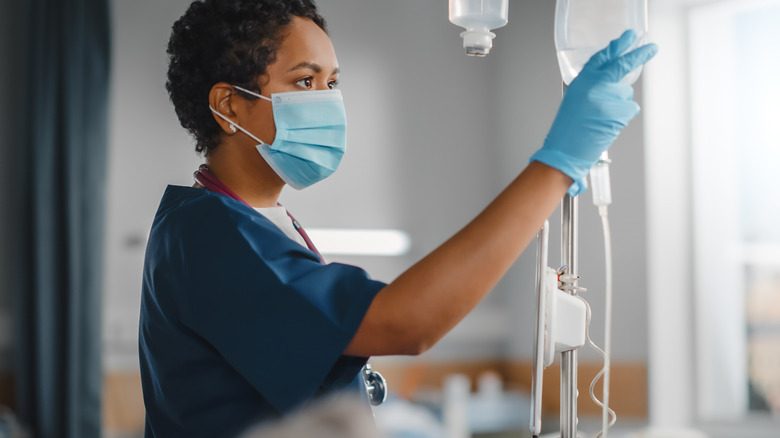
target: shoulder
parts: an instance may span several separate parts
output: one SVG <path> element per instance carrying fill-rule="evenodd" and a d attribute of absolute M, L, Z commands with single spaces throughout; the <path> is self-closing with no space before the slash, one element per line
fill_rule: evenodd
<path fill-rule="evenodd" d="M 228 216 L 230 210 L 240 210 L 242 206 L 245 211 L 250 210 L 247 206 L 226 196 L 214 193 L 207 190 L 189 187 L 169 185 L 164 192 L 156 213 L 153 226 L 173 220 L 181 220 L 182 217 L 186 217 L 188 223 L 197 223 L 206 218 L 212 218 L 220 216 Z"/>
<path fill-rule="evenodd" d="M 211 231 L 216 230 L 235 229 L 240 226 L 251 225 L 254 232 L 270 232 L 274 230 L 272 224 L 245 204 L 230 197 L 203 189 L 171 185 L 167 187 L 160 202 L 152 227 L 152 235 L 161 231 L 167 234 L 175 230 L 176 235 L 194 234 L 204 237 Z"/>
<path fill-rule="evenodd" d="M 197 188 L 174 186 L 168 186 L 162 198 L 152 226 L 148 247 L 163 247 L 169 256 L 171 247 L 179 248 L 181 254 L 211 254 L 227 250 L 234 251 L 244 248 L 260 253 L 290 253 L 307 253 L 307 250 L 291 240 L 275 225 L 265 217 L 243 203 L 224 195 Z M 317 258 L 312 254 L 303 255 L 308 258 Z"/>

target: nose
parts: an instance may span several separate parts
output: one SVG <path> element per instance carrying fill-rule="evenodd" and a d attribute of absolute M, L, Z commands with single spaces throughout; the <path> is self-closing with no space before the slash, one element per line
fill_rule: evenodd
<path fill-rule="evenodd" d="M 329 85 L 328 85 L 330 81 L 329 82 L 328 78 L 326 78 L 319 80 L 315 81 L 315 83 L 313 89 L 318 90 L 326 90 L 330 89 Z"/>

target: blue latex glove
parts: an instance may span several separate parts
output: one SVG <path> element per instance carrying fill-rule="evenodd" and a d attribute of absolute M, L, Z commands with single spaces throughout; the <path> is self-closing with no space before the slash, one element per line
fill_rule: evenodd
<path fill-rule="evenodd" d="M 587 189 L 586 177 L 590 169 L 597 161 L 601 153 L 609 148 L 620 132 L 639 111 L 639 106 L 633 100 L 633 87 L 620 81 L 623 77 L 652 58 L 658 50 L 656 44 L 647 44 L 621 56 L 635 41 L 636 35 L 633 30 L 628 30 L 602 50 L 591 57 L 579 74 L 566 89 L 556 117 L 541 149 L 531 157 L 531 161 L 538 161 L 561 171 L 574 180 L 567 193 L 573 197 Z"/>

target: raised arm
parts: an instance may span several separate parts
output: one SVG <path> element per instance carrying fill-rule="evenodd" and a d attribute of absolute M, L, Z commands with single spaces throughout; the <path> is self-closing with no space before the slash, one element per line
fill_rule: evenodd
<path fill-rule="evenodd" d="M 591 59 L 567 89 L 557 115 L 541 149 L 531 157 L 532 161 L 508 187 L 471 222 L 438 248 L 410 268 L 378 293 L 369 308 L 355 336 L 344 352 L 349 355 L 364 356 L 399 354 L 418 354 L 428 349 L 463 319 L 498 282 L 536 234 L 544 221 L 552 213 L 567 190 L 572 196 L 585 190 L 587 173 L 603 151 L 607 150 L 622 129 L 639 111 L 630 85 L 620 83 L 621 78 L 650 59 L 657 51 L 656 45 L 647 45 L 621 56 L 634 41 L 635 35 L 629 30 Z"/>

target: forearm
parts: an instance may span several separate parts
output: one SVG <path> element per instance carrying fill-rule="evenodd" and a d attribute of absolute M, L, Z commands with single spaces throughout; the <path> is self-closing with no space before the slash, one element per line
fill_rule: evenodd
<path fill-rule="evenodd" d="M 373 301 L 358 332 L 345 353 L 354 355 L 415 354 L 429 348 L 466 316 L 497 283 L 533 238 L 544 221 L 553 211 L 573 181 L 561 172 L 535 161 L 529 165 L 491 204 L 464 228 L 434 251 L 414 265 L 381 291 Z"/>
<path fill-rule="evenodd" d="M 463 318 L 495 285 L 535 235 L 545 219 L 551 214 L 568 188 L 573 196 L 585 190 L 587 173 L 602 153 L 608 149 L 620 131 L 640 110 L 633 98 L 633 88 L 620 82 L 622 78 L 654 56 L 658 48 L 651 43 L 624 54 L 637 38 L 633 31 L 626 31 L 604 49 L 593 55 L 567 89 L 558 112 L 541 149 L 532 157 L 534 161 L 471 223 L 432 253 L 416 264 L 380 292 L 371 304 L 357 333 L 346 350 L 347 354 L 368 355 L 418 353 L 430 347 Z"/>

